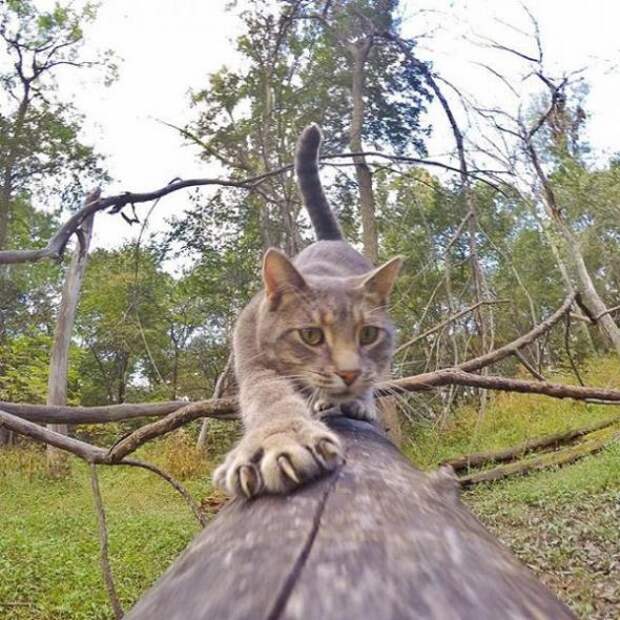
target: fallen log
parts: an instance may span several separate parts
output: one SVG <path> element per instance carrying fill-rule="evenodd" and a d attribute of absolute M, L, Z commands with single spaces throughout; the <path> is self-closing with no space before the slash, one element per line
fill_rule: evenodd
<path fill-rule="evenodd" d="M 282 619 L 327 620 L 365 618 L 376 620 L 423 619 L 496 620 L 500 618 L 551 618 L 561 620 L 576 617 L 493 537 L 459 501 L 457 481 L 449 467 L 429 475 L 417 470 L 373 427 L 363 422 L 334 417 L 330 422 L 345 443 L 347 463 L 338 471 L 287 496 L 264 496 L 250 501 L 236 500 L 228 504 L 126 616 L 128 620 L 269 620 Z"/>
<path fill-rule="evenodd" d="M 563 449 L 553 453 L 540 456 L 479 472 L 458 478 L 461 486 L 465 487 L 484 482 L 496 481 L 511 476 L 524 475 L 533 471 L 570 464 L 584 457 L 599 451 L 611 443 L 620 439 L 620 432 L 593 440 L 587 441 L 575 447 Z"/>
<path fill-rule="evenodd" d="M 523 456 L 528 452 L 544 448 L 556 447 L 588 434 L 608 427 L 620 421 L 620 416 L 615 416 L 582 427 L 527 440 L 514 446 L 500 450 L 474 453 L 446 460 L 441 463 L 442 467 L 449 464 L 455 471 L 459 471 L 489 463 L 510 461 Z"/>

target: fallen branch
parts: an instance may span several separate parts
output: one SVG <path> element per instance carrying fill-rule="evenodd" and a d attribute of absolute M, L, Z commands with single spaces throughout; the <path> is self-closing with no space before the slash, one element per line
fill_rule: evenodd
<path fill-rule="evenodd" d="M 576 400 L 605 404 L 620 403 L 620 390 L 591 387 L 586 387 L 540 381 L 529 381 L 496 376 L 485 376 L 464 372 L 458 369 L 445 369 L 402 379 L 394 380 L 377 388 L 379 395 L 389 395 L 391 391 L 416 392 L 449 385 L 459 385 L 463 386 L 514 392 L 539 394 L 561 399 L 568 398 Z"/>
<path fill-rule="evenodd" d="M 98 527 L 100 546 L 100 563 L 106 589 L 116 620 L 120 620 L 124 614 L 116 590 L 109 560 L 108 545 L 108 535 L 106 521 L 105 511 L 99 486 L 97 473 L 95 463 L 90 463 L 91 484 L 98 521 Z"/>
<path fill-rule="evenodd" d="M 111 465 L 126 465 L 146 469 L 166 480 L 184 499 L 200 524 L 204 526 L 206 522 L 196 502 L 186 488 L 169 474 L 152 464 L 133 459 L 125 459 L 114 461 L 110 458 L 108 450 L 56 432 L 14 415 L 0 409 L 0 426 L 4 425 L 15 432 L 41 442 L 71 453 L 92 465 L 98 464 Z"/>
<path fill-rule="evenodd" d="M 478 483 L 496 481 L 510 476 L 523 475 L 533 471 L 569 464 L 601 450 L 609 444 L 620 439 L 620 433 L 614 433 L 611 437 L 607 436 L 584 443 L 579 446 L 558 451 L 550 455 L 546 455 L 494 468 L 490 470 L 458 478 L 461 487 L 467 487 Z"/>
<path fill-rule="evenodd" d="M 205 528 L 150 590 L 143 595 L 127 616 L 127 620 L 257 620 L 302 618 L 312 620 L 423 618 L 444 619 L 540 618 L 564 620 L 575 617 L 496 541 L 458 499 L 458 485 L 448 467 L 428 475 L 415 469 L 376 428 L 362 421 L 332 417 L 327 423 L 339 434 L 348 458 L 340 469 L 283 497 L 264 495 L 250 501 L 233 501 Z"/>
<path fill-rule="evenodd" d="M 90 407 L 50 406 L 34 404 L 0 402 L 0 409 L 32 422 L 45 423 L 91 424 L 113 422 L 146 417 L 161 417 L 179 410 L 188 404 L 186 401 L 171 401 L 156 403 L 140 403 Z M 214 401 L 207 401 L 213 405 L 210 409 L 210 417 L 214 417 L 227 419 L 235 417 L 236 400 L 229 398 L 225 398 Z"/>
<path fill-rule="evenodd" d="M 579 295 L 574 293 L 568 296 L 558 310 L 527 333 L 508 344 L 478 357 L 467 361 L 459 365 L 457 368 L 467 372 L 478 370 L 495 363 L 505 358 L 534 341 L 549 330 L 570 311 L 571 306 Z"/>
<path fill-rule="evenodd" d="M 501 450 L 473 453 L 444 461 L 440 465 L 450 465 L 455 471 L 459 471 L 489 463 L 506 462 L 522 456 L 528 452 L 543 448 L 556 447 L 563 444 L 568 443 L 574 439 L 608 427 L 620 421 L 620 415 L 581 427 L 528 440 L 514 446 Z"/>

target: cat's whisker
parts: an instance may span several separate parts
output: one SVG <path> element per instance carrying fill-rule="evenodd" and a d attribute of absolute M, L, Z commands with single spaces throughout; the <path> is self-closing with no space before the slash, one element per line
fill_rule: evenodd
<path fill-rule="evenodd" d="M 415 410 L 412 404 L 408 402 L 401 392 L 390 388 L 388 388 L 385 390 L 387 398 L 393 398 L 396 405 L 407 418 L 412 423 L 416 422 L 415 415 Z"/>

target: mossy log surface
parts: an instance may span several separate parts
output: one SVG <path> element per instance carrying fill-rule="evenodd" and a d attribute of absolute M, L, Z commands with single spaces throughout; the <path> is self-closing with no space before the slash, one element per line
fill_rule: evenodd
<path fill-rule="evenodd" d="M 362 422 L 335 417 L 330 423 L 345 443 L 347 463 L 337 472 L 284 497 L 266 496 L 250 501 L 235 500 L 227 505 L 127 615 L 128 620 L 265 620 L 286 619 L 323 620 L 367 618 L 371 619 L 494 620 L 505 618 L 562 620 L 576 617 L 493 537 L 459 501 L 458 484 L 449 468 L 430 474 L 417 471 L 374 427 Z"/>

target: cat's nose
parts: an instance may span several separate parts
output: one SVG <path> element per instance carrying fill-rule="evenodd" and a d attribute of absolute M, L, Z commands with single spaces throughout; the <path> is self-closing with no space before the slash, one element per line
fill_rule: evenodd
<path fill-rule="evenodd" d="M 337 371 L 336 373 L 344 382 L 348 386 L 352 385 L 362 372 L 359 370 L 349 370 L 347 371 Z"/>

